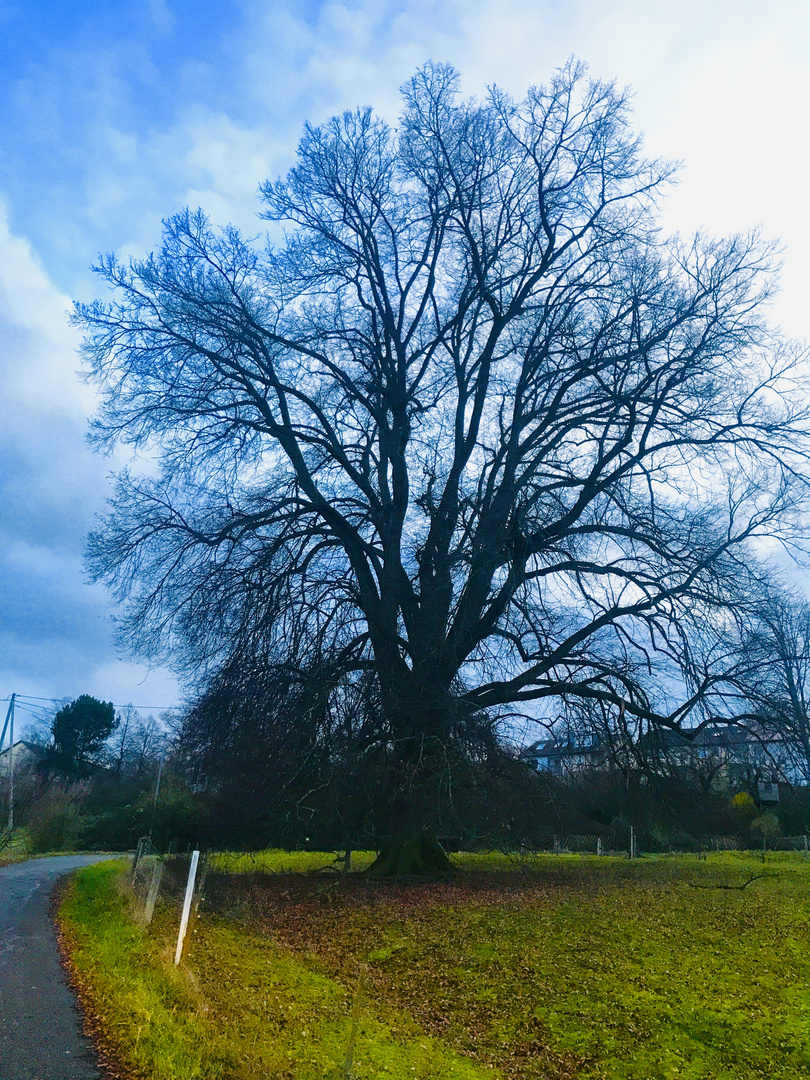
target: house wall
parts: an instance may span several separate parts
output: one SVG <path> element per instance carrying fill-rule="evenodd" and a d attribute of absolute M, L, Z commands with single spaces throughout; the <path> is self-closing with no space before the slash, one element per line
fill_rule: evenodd
<path fill-rule="evenodd" d="M 15 774 L 29 770 L 34 767 L 37 761 L 38 753 L 22 741 L 14 743 L 14 764 Z M 10 748 L 6 748 L 0 755 L 0 777 L 7 777 L 10 771 L 11 759 Z"/>

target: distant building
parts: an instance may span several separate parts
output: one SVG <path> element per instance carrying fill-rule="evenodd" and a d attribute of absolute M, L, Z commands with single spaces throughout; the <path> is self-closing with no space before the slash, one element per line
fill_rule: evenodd
<path fill-rule="evenodd" d="M 625 747 L 623 756 L 654 772 L 666 773 L 672 770 L 684 769 L 733 781 L 771 785 L 768 790 L 772 801 L 773 784 L 784 783 L 796 786 L 810 784 L 810 764 L 802 746 L 787 734 L 757 724 L 737 725 L 713 724 L 691 736 L 663 728 L 648 732 L 631 747 Z M 538 771 L 560 776 L 577 774 L 584 770 L 604 766 L 609 760 L 608 748 L 597 734 L 571 734 L 537 741 L 521 750 L 520 759 Z"/>
<path fill-rule="evenodd" d="M 21 739 L 14 742 L 14 767 L 15 775 L 31 771 L 38 765 L 45 753 L 44 748 Z M 0 779 L 9 776 L 11 763 L 11 749 L 7 746 L 0 754 Z"/>
<path fill-rule="evenodd" d="M 665 729 L 647 733 L 640 742 L 645 756 L 653 761 L 657 755 L 662 765 L 672 765 L 707 772 L 711 771 L 730 780 L 750 783 L 804 785 L 810 781 L 810 763 L 799 742 L 787 733 L 755 723 L 741 725 L 712 724 L 692 736 Z"/>
<path fill-rule="evenodd" d="M 554 737 L 536 742 L 525 748 L 519 755 L 520 759 L 538 771 L 550 773 L 554 775 L 568 775 L 605 764 L 606 756 L 604 746 L 595 734 L 586 733 L 578 736 L 571 735 L 561 739 Z"/>

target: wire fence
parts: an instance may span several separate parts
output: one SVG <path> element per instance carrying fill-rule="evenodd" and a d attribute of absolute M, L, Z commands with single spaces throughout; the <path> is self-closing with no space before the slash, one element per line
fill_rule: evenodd
<path fill-rule="evenodd" d="M 538 837 L 529 850 L 560 854 L 585 854 L 639 856 L 643 854 L 691 853 L 704 853 L 714 851 L 760 852 L 764 849 L 768 851 L 791 851 L 808 852 L 810 848 L 810 838 L 806 835 L 768 837 L 758 841 L 738 836 L 718 835 L 700 835 L 694 836 L 682 834 L 676 837 L 664 837 L 630 827 L 626 829 L 594 834 L 550 834 Z"/>
<path fill-rule="evenodd" d="M 799 851 L 808 852 L 810 848 L 810 840 L 806 835 L 772 837 L 763 842 L 756 843 L 736 836 L 711 836 L 697 838 L 702 850 L 707 851 L 760 851 L 764 848 L 769 851 Z"/>
<path fill-rule="evenodd" d="M 647 854 L 733 852 L 797 852 L 810 858 L 810 837 L 806 835 L 768 837 L 758 844 L 739 836 L 709 835 L 677 838 L 677 842 L 663 843 L 662 838 L 629 828 L 596 834 L 554 833 L 538 836 L 532 845 L 513 850 L 502 849 L 502 854 L 522 860 L 544 854 L 634 858 Z M 200 858 L 194 887 L 195 909 L 202 897 L 214 901 L 227 886 L 227 879 L 255 877 L 259 879 L 268 875 L 320 873 L 342 875 L 348 871 L 361 873 L 375 857 L 371 852 L 329 852 L 265 850 L 256 852 L 206 852 Z M 136 901 L 136 915 L 143 923 L 151 922 L 157 902 L 178 907 L 183 901 L 188 882 L 191 853 L 175 854 L 160 852 L 147 837 L 140 840 L 132 861 L 130 882 Z M 486 854 L 482 853 L 467 855 L 472 868 Z M 461 852 L 458 857 L 461 867 L 465 865 L 465 855 Z"/>
<path fill-rule="evenodd" d="M 333 883 L 325 888 L 337 889 L 338 878 L 350 871 L 360 873 L 374 858 L 373 852 L 219 852 L 175 854 L 160 852 L 148 837 L 139 840 L 132 862 L 129 878 L 135 901 L 135 916 L 145 926 L 152 922 L 157 903 L 175 911 L 183 907 L 174 962 L 179 964 L 189 919 L 204 901 L 208 910 L 232 917 L 261 897 L 269 877 L 295 874 L 302 885 L 307 873 L 334 874 Z M 649 848 L 633 827 L 599 834 L 547 834 L 530 847 L 498 853 L 515 865 L 537 867 L 536 857 L 544 855 L 636 858 L 645 854 L 661 854 Z M 739 836 L 709 835 L 688 838 L 690 844 L 668 849 L 674 854 L 690 852 L 703 856 L 711 852 L 752 852 L 764 856 L 766 852 L 796 852 L 805 858 L 810 857 L 809 835 L 768 837 L 758 846 Z M 460 868 L 483 869 L 490 865 L 491 852 L 459 853 Z"/>
<path fill-rule="evenodd" d="M 158 901 L 175 906 L 183 900 L 189 873 L 190 854 L 161 853 L 148 837 L 141 837 L 133 857 L 129 878 L 130 884 L 136 903 L 136 918 L 147 924 L 151 922 Z M 197 876 L 196 893 L 201 897 L 210 857 L 205 856 Z"/>

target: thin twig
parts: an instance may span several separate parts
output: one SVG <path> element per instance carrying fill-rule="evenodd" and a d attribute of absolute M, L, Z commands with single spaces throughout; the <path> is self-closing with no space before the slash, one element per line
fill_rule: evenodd
<path fill-rule="evenodd" d="M 765 878 L 779 877 L 780 875 L 776 873 L 763 873 L 750 876 L 746 881 L 741 884 L 700 884 L 686 881 L 686 884 L 693 888 L 709 890 L 713 889 L 730 890 L 742 890 L 755 881 Z"/>

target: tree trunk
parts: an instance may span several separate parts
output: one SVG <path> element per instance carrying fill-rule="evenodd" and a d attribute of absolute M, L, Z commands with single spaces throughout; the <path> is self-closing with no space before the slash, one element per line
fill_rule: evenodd
<path fill-rule="evenodd" d="M 453 867 L 448 856 L 436 837 L 428 833 L 424 833 L 419 836 L 391 841 L 384 845 L 374 862 L 365 873 L 376 878 L 415 875 L 446 874 L 452 872 Z"/>

